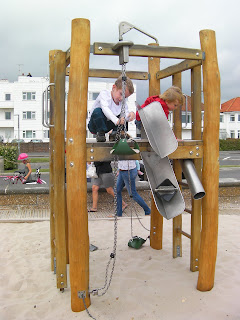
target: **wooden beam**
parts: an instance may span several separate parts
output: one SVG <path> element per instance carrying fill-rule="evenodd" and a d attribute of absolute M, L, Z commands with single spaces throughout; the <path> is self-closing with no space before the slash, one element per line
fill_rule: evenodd
<path fill-rule="evenodd" d="M 181 257 L 182 255 L 182 238 L 181 233 L 178 233 L 177 230 L 182 230 L 182 216 L 181 214 L 176 217 L 173 218 L 173 251 L 172 249 L 173 258 Z M 176 138 L 181 139 L 182 137 L 182 125 L 181 108 L 179 108 L 173 111 L 173 131 L 176 137 Z M 173 166 L 175 174 L 176 177 L 178 181 L 182 181 L 182 171 L 180 163 L 177 159 L 173 159 Z M 172 85 L 182 88 L 182 80 L 181 73 L 177 73 L 172 76 Z"/>
<path fill-rule="evenodd" d="M 202 141 L 197 141 L 190 140 L 184 141 L 179 142 L 178 147 L 173 153 L 168 156 L 171 159 L 201 159 L 203 156 L 203 145 Z M 102 142 L 104 143 L 95 142 L 95 139 L 86 139 L 89 140 L 94 140 L 94 142 L 87 142 L 87 161 L 114 161 L 114 155 L 110 154 L 110 152 L 113 148 L 114 142 Z M 140 149 L 140 151 L 153 151 L 153 150 L 147 140 L 141 140 L 137 141 Z M 119 160 L 140 160 L 140 154 L 134 154 L 136 155 L 123 156 L 119 155 Z"/>
<path fill-rule="evenodd" d="M 203 52 L 199 49 L 191 49 L 176 47 L 168 47 L 152 46 L 138 45 L 134 45 L 129 48 L 129 56 L 147 57 L 168 58 L 181 59 L 202 60 L 204 56 Z M 94 47 L 93 53 L 96 55 L 113 55 L 118 56 L 117 52 L 112 50 L 112 47 L 116 44 L 112 43 L 102 43 L 98 42 L 93 44 L 93 49 Z"/>
<path fill-rule="evenodd" d="M 54 202 L 54 172 L 53 168 L 54 158 L 54 128 L 50 126 L 49 133 L 49 138 L 50 136 L 49 143 L 49 173 L 50 181 L 49 186 L 50 208 L 50 234 L 51 256 L 51 270 L 54 271 L 55 267 L 56 252 L 55 241 L 55 225 Z M 54 83 L 54 57 L 57 52 L 57 50 L 51 50 L 49 53 L 49 70 L 50 76 L 49 83 Z M 51 85 L 50 90 L 50 121 L 51 125 L 53 123 L 54 113 L 54 89 Z"/>
<path fill-rule="evenodd" d="M 86 129 L 87 107 L 88 78 L 89 66 L 90 38 L 90 22 L 86 19 L 73 19 L 72 24 L 71 51 L 71 58 L 69 82 L 67 132 L 66 152 L 67 158 L 66 164 L 67 174 L 67 204 L 69 223 L 69 249 L 70 271 L 71 295 L 71 303 L 72 311 L 76 312 L 85 310 L 83 299 L 79 298 L 79 294 L 86 296 L 85 301 L 86 308 L 90 305 L 89 286 L 89 246 L 88 223 L 87 200 L 87 184 L 82 182 L 86 180 Z"/>
<path fill-rule="evenodd" d="M 55 99 L 54 108 L 54 129 L 53 150 L 54 148 L 53 156 L 53 160 L 54 204 L 55 226 L 56 252 L 56 272 L 57 288 L 63 289 L 67 287 L 67 258 L 66 215 L 65 175 L 65 143 L 64 139 L 65 123 L 65 52 L 59 50 L 55 53 L 54 62 L 54 79 L 55 77 L 54 94 Z"/>
<path fill-rule="evenodd" d="M 66 68 L 70 63 L 70 49 L 72 48 L 69 48 L 66 52 Z"/>
<path fill-rule="evenodd" d="M 153 195 L 151 197 L 151 216 L 150 221 L 151 219 L 150 230 L 150 245 L 153 249 L 160 250 L 162 249 L 163 226 L 163 217 L 159 213 L 154 200 Z M 148 60 L 148 71 L 150 76 L 149 83 L 149 96 L 158 95 L 160 94 L 160 80 L 156 79 L 155 75 L 158 70 L 159 70 L 160 66 L 160 58 L 153 57 L 149 57 Z M 153 44 L 149 44 L 149 46 L 154 46 L 158 47 L 159 45 L 155 43 Z M 142 127 L 142 132 L 144 131 Z"/>
<path fill-rule="evenodd" d="M 172 66 L 170 66 L 156 73 L 156 78 L 159 79 L 163 79 L 173 75 L 177 73 L 185 71 L 194 67 L 202 64 L 202 61 L 200 60 L 185 60 L 180 63 Z"/>
<path fill-rule="evenodd" d="M 202 30 L 200 33 L 201 48 L 206 52 L 206 58 L 203 62 L 202 68 L 203 70 L 203 80 L 204 102 L 205 107 L 204 114 L 204 130 L 203 134 L 204 150 L 202 177 L 203 186 L 205 190 L 206 194 L 202 201 L 202 228 L 200 252 L 199 267 L 199 273 L 197 289 L 201 291 L 207 291 L 212 289 L 214 285 L 215 268 L 217 253 L 218 223 L 218 200 L 219 178 L 219 139 L 220 105 L 220 77 L 217 56 L 215 31 L 211 30 Z"/>
<path fill-rule="evenodd" d="M 118 70 L 102 69 L 89 69 L 89 77 L 102 78 L 111 78 L 115 79 L 122 75 L 122 71 Z M 148 80 L 148 74 L 147 72 L 135 71 L 127 71 L 126 74 L 130 79 L 141 80 Z M 66 76 L 69 76 L 70 69 L 69 66 L 66 70 Z"/>
<path fill-rule="evenodd" d="M 192 139 L 202 139 L 201 124 L 201 66 L 197 66 L 191 69 L 191 95 L 192 117 Z M 194 272 L 199 270 L 199 255 L 200 251 L 201 231 L 201 219 L 202 201 L 201 199 L 195 200 L 191 198 L 192 204 L 191 227 L 191 245 L 190 266 L 190 270 Z M 200 180 L 202 175 L 202 159 L 195 158 L 194 163 L 195 167 Z"/>

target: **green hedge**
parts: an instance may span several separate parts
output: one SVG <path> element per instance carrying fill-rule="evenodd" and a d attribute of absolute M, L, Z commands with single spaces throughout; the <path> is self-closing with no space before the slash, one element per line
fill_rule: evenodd
<path fill-rule="evenodd" d="M 240 139 L 228 139 L 224 140 L 219 140 L 219 150 L 222 151 L 223 151 L 240 150 Z"/>
<path fill-rule="evenodd" d="M 4 159 L 4 170 L 9 170 L 17 168 L 18 149 L 16 146 L 0 145 L 0 157 L 1 155 Z"/>

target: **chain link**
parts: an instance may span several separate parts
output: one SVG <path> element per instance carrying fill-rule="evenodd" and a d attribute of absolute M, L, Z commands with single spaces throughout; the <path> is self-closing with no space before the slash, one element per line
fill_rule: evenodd
<path fill-rule="evenodd" d="M 114 209 L 115 207 L 114 214 L 114 238 L 113 249 L 106 267 L 105 278 L 104 286 L 102 288 L 98 288 L 93 290 L 88 293 L 93 293 L 94 295 L 103 296 L 107 291 L 110 286 L 112 279 L 116 261 L 117 240 L 117 199 L 116 186 L 117 176 L 118 160 L 118 156 L 116 157 L 115 155 L 114 159 L 114 163 L 113 167 L 114 173 Z M 112 261 L 112 268 L 109 279 L 108 281 L 109 268 Z M 99 291 L 101 291 L 104 290 L 103 292 L 99 293 Z"/>
<path fill-rule="evenodd" d="M 84 306 L 87 313 L 89 317 L 95 320 L 97 319 L 93 317 L 90 313 L 86 305 L 85 299 L 86 298 L 82 297 Z"/>
<path fill-rule="evenodd" d="M 89 293 L 95 295 L 102 296 L 106 293 L 109 288 L 111 283 L 116 262 L 117 244 L 117 181 L 118 165 L 119 157 L 114 155 L 113 174 L 114 172 L 114 238 L 113 249 L 106 267 L 105 276 L 105 280 L 103 288 L 92 289 Z M 126 89 L 126 63 L 122 63 L 122 98 L 121 107 L 120 118 L 124 117 L 124 125 L 119 124 L 117 128 L 116 141 L 119 141 L 122 135 L 125 139 L 127 135 L 126 124 L 126 110 L 125 103 L 126 99 L 125 95 Z M 82 297 L 85 309 L 91 319 L 97 320 L 90 313 L 86 305 L 85 299 L 86 298 Z M 130 191 L 130 197 L 133 203 L 131 187 L 131 183 L 129 165 L 128 163 L 128 172 Z M 133 239 L 133 227 L 132 212 L 132 208 L 134 205 L 132 202 L 131 207 L 131 235 Z M 135 208 L 135 213 L 142 227 L 148 231 L 151 231 L 143 226 L 137 213 Z M 112 261 L 112 267 L 110 275 L 108 280 L 109 268 Z M 100 294 L 99 291 L 103 291 Z"/>
<path fill-rule="evenodd" d="M 119 157 L 115 155 L 114 159 L 114 163 L 113 167 L 114 173 L 114 209 L 115 207 L 114 214 L 114 238 L 113 249 L 106 267 L 105 278 L 104 286 L 102 288 L 98 288 L 93 290 L 88 293 L 92 294 L 91 293 L 95 295 L 102 296 L 105 294 L 110 286 L 112 279 L 116 261 L 117 238 L 117 193 L 116 189 L 117 183 L 117 177 L 118 165 Z M 124 125 L 119 124 L 117 130 L 116 137 L 116 141 L 119 141 L 121 137 L 121 131 L 124 131 L 124 135 L 126 138 L 126 115 L 125 117 L 126 111 L 125 105 L 126 77 L 126 66 L 125 62 L 122 66 L 122 97 L 120 117 L 124 117 Z M 112 261 L 112 268 L 108 281 L 109 268 Z M 103 291 L 100 294 L 99 291 Z"/>

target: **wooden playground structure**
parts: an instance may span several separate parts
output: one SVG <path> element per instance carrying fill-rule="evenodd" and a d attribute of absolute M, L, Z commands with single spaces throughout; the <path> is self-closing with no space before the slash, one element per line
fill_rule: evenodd
<path fill-rule="evenodd" d="M 96 161 L 113 160 L 113 156 L 109 154 L 114 143 L 86 143 L 86 129 L 88 85 L 88 77 L 109 78 L 116 78 L 121 75 L 121 71 L 102 69 L 89 69 L 90 41 L 90 22 L 86 19 L 73 19 L 72 24 L 71 46 L 66 52 L 59 50 L 52 50 L 49 54 L 50 76 L 50 198 L 51 268 L 56 272 L 57 288 L 64 290 L 67 286 L 67 264 L 70 263 L 71 306 L 74 312 L 85 310 L 83 299 L 79 298 L 79 291 L 86 293 L 86 306 L 90 306 L 89 285 L 89 248 L 87 196 L 86 169 L 86 161 Z M 129 48 L 129 56 L 148 57 L 148 72 L 127 71 L 128 78 L 149 81 L 149 96 L 160 94 L 160 80 L 172 76 L 172 84 L 181 88 L 182 71 L 191 70 L 192 140 L 179 142 L 177 150 L 169 156 L 173 163 L 175 174 L 181 186 L 182 171 L 179 159 L 192 159 L 207 195 L 202 200 L 192 200 L 192 207 L 184 210 L 190 214 L 191 224 L 191 235 L 184 232 L 182 225 L 182 215 L 173 218 L 173 248 L 172 253 L 174 258 L 181 257 L 182 253 L 182 236 L 187 236 L 191 241 L 190 264 L 190 270 L 199 272 L 197 289 L 201 291 L 207 291 L 212 289 L 214 285 L 215 267 L 217 251 L 218 223 L 219 150 L 220 83 L 220 77 L 217 58 L 215 32 L 211 30 L 201 30 L 200 35 L 201 49 L 194 49 L 171 47 L 162 47 L 155 43 L 147 45 L 134 45 Z M 153 249 L 160 250 L 162 246 L 163 219 L 152 200 L 151 208 L 150 245 Z M 109 43 L 93 43 L 93 53 L 97 55 L 119 55 L 111 49 L 115 44 Z M 66 162 L 67 186 L 67 192 L 65 186 L 65 76 L 69 76 L 69 87 L 67 115 Z M 174 125 L 173 130 L 176 137 L 180 139 L 182 130 L 181 110 L 176 110 L 173 115 L 174 119 Z M 184 59 L 183 61 L 160 71 L 160 58 Z M 204 112 L 204 123 L 203 136 L 201 130 L 201 80 L 203 76 Z M 140 151 L 151 151 L 151 147 L 146 139 L 139 142 Z M 123 156 L 127 159 L 140 159 L 139 155 Z"/>

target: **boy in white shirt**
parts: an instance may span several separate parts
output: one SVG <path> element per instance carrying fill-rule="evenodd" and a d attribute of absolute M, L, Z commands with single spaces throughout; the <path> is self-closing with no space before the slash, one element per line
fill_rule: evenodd
<path fill-rule="evenodd" d="M 125 103 L 125 118 L 120 116 L 122 105 L 122 77 L 119 77 L 116 81 L 112 88 L 111 92 L 106 90 L 101 91 L 94 104 L 91 110 L 90 115 L 90 120 L 88 126 L 90 132 L 97 135 L 97 142 L 105 142 L 106 140 L 105 134 L 111 130 L 116 131 L 118 125 L 124 125 L 124 121 L 131 121 L 135 119 L 135 112 L 129 112 L 127 104 Z M 126 79 L 126 83 L 125 98 L 128 98 L 134 91 L 133 82 L 127 77 Z"/>

